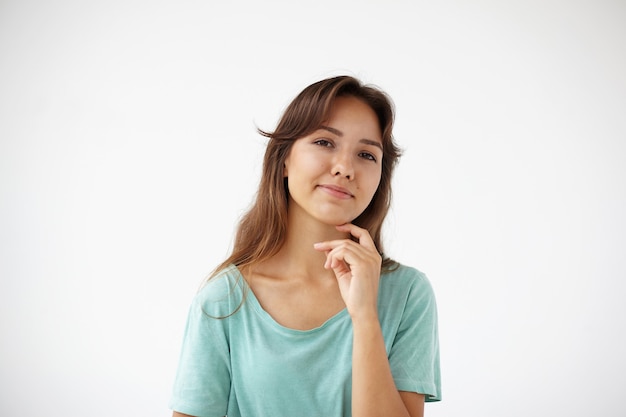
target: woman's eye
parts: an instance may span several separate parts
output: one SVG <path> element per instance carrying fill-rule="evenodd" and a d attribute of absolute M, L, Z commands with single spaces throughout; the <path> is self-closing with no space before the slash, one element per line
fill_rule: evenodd
<path fill-rule="evenodd" d="M 329 141 L 324 139 L 319 139 L 314 142 L 313 143 L 317 145 L 325 147 L 330 147 L 334 145 Z"/>
<path fill-rule="evenodd" d="M 376 160 L 375 156 L 370 153 L 366 152 L 363 152 L 359 153 L 359 156 L 365 159 L 370 160 L 376 162 Z"/>

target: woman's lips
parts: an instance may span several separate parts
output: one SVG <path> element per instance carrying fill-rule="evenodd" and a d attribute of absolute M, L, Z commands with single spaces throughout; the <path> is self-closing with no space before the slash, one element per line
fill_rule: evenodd
<path fill-rule="evenodd" d="M 342 187 L 334 185 L 328 184 L 322 184 L 318 186 L 325 192 L 337 198 L 344 199 L 349 199 L 353 197 L 352 193 L 348 190 Z"/>

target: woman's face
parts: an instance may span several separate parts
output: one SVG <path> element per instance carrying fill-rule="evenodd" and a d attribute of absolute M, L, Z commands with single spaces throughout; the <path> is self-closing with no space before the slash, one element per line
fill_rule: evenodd
<path fill-rule="evenodd" d="M 338 97 L 333 104 L 328 118 L 319 129 L 310 134 L 295 141 L 285 162 L 284 176 L 288 179 L 289 201 L 290 216 L 295 215 L 309 216 L 320 222 L 331 225 L 339 225 L 353 221 L 366 209 L 375 193 L 380 182 L 383 152 L 382 147 L 382 137 L 378 119 L 374 111 L 364 102 L 354 97 Z"/>

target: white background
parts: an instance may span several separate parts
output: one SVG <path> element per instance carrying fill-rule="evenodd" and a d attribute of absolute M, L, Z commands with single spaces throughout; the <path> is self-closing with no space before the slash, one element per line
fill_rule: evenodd
<path fill-rule="evenodd" d="M 327 1 L 69 1 L 4 0 L 0 2 L 0 408 L 3 416 L 169 416 L 167 405 L 188 305 L 202 280 L 228 253 L 235 224 L 255 193 L 265 141 L 254 128 L 272 129 L 285 106 L 305 85 L 331 75 L 351 74 L 385 89 L 397 106 L 396 139 L 406 151 L 395 177 L 395 198 L 385 237 L 388 254 L 427 273 L 435 289 L 439 303 L 444 402 L 427 405 L 426 416 L 624 416 L 626 379 L 626 284 L 626 4 L 622 1 Z"/>

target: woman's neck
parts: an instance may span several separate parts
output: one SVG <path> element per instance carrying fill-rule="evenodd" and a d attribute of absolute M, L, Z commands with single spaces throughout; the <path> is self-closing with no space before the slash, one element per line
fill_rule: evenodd
<path fill-rule="evenodd" d="M 310 217 L 294 216 L 289 216 L 289 219 L 285 241 L 278 253 L 267 262 L 272 269 L 283 271 L 289 276 L 297 276 L 311 278 L 331 276 L 332 271 L 324 270 L 325 254 L 314 249 L 314 243 L 331 240 L 350 238 L 346 233 L 338 231 L 335 226 L 322 223 Z"/>

